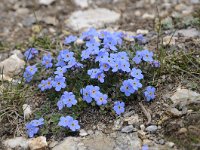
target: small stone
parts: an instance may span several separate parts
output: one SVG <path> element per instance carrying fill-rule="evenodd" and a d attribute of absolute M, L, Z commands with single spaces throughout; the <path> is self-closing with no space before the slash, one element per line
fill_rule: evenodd
<path fill-rule="evenodd" d="M 166 142 L 166 145 L 170 147 L 170 148 L 174 147 L 175 144 L 172 142 Z"/>
<path fill-rule="evenodd" d="M 90 135 L 93 135 L 94 133 L 94 131 L 93 130 L 89 130 L 86 132 Z"/>
<path fill-rule="evenodd" d="M 58 21 L 55 17 L 47 16 L 48 17 L 44 17 L 41 21 L 43 21 L 47 24 L 50 25 L 54 25 L 55 27 L 58 23 Z"/>
<path fill-rule="evenodd" d="M 137 125 L 139 122 L 139 117 L 136 113 L 136 115 L 130 117 L 124 118 L 124 121 L 128 122 L 129 125 Z"/>
<path fill-rule="evenodd" d="M 145 132 L 141 130 L 140 130 L 138 131 L 137 131 L 139 138 L 142 139 L 142 140 L 147 139 L 146 132 Z"/>
<path fill-rule="evenodd" d="M 177 35 L 182 36 L 187 38 L 191 38 L 200 37 L 200 32 L 195 28 L 188 28 L 190 29 L 185 29 L 179 30 L 173 35 L 177 36 L 179 36 Z M 188 93 L 183 94 L 185 95 Z"/>
<path fill-rule="evenodd" d="M 137 10 L 134 12 L 134 15 L 138 17 L 141 16 L 141 11 Z"/>
<path fill-rule="evenodd" d="M 76 6 L 78 6 L 82 8 L 86 8 L 90 5 L 89 4 L 88 0 L 73 0 L 73 2 L 74 2 Z"/>
<path fill-rule="evenodd" d="M 141 34 L 145 35 L 149 33 L 149 31 L 147 30 L 138 29 L 136 32 L 137 34 Z"/>
<path fill-rule="evenodd" d="M 77 39 L 75 42 L 75 44 L 79 45 L 83 45 L 84 43 L 85 42 L 81 39 Z"/>
<path fill-rule="evenodd" d="M 150 14 L 146 13 L 144 14 L 143 14 L 142 18 L 145 19 L 154 19 L 155 17 L 155 15 L 154 14 Z"/>
<path fill-rule="evenodd" d="M 16 11 L 16 13 L 20 15 L 29 14 L 29 9 L 25 8 L 18 8 Z"/>
<path fill-rule="evenodd" d="M 187 129 L 185 128 L 180 128 L 180 131 L 179 129 L 178 133 L 183 134 L 187 132 Z"/>
<path fill-rule="evenodd" d="M 162 139 L 160 139 L 159 142 L 159 144 L 164 145 L 165 143 L 166 142 Z"/>
<path fill-rule="evenodd" d="M 169 45 L 175 45 L 176 44 L 176 40 L 179 39 L 177 37 L 167 36 L 163 38 L 163 44 L 164 46 Z"/>
<path fill-rule="evenodd" d="M 26 138 L 22 137 L 16 137 L 12 139 L 8 139 L 4 141 L 3 140 L 3 144 L 6 148 L 19 149 L 28 149 L 28 140 Z"/>
<path fill-rule="evenodd" d="M 29 27 L 33 24 L 36 23 L 36 18 L 34 16 L 30 16 L 25 18 L 24 19 L 22 22 L 22 23 L 25 27 Z"/>
<path fill-rule="evenodd" d="M 39 137 L 30 139 L 28 142 L 30 149 L 31 150 L 40 150 L 38 149 L 42 150 L 47 148 L 46 147 L 48 146 L 46 139 L 46 137 L 42 136 Z"/>
<path fill-rule="evenodd" d="M 143 132 L 145 129 L 145 125 L 143 123 L 141 126 L 140 124 L 140 128 Z"/>
<path fill-rule="evenodd" d="M 79 135 L 83 137 L 88 135 L 88 133 L 83 129 L 81 129 Z"/>
<path fill-rule="evenodd" d="M 78 149 L 77 146 L 78 143 L 77 142 L 75 139 L 76 138 L 70 137 L 66 137 L 68 138 L 65 138 L 62 142 L 58 144 L 53 148 L 51 149 L 54 150 L 77 150 Z"/>
<path fill-rule="evenodd" d="M 156 125 L 151 125 L 147 127 L 146 130 L 147 131 L 151 133 L 155 133 L 157 130 L 158 129 Z"/>
<path fill-rule="evenodd" d="M 22 108 L 23 108 L 24 114 L 24 118 L 27 119 L 29 118 L 32 113 L 32 111 L 30 105 L 26 104 L 24 104 Z"/>
<path fill-rule="evenodd" d="M 98 28 L 104 27 L 105 25 L 110 24 L 117 22 L 120 18 L 120 14 L 114 11 L 108 9 L 102 8 L 98 8 L 94 9 L 90 9 L 82 11 L 81 10 L 73 12 L 70 16 L 65 22 L 66 25 L 75 31 L 80 31 L 85 29 L 90 28 L 92 27 L 97 29 Z"/>
<path fill-rule="evenodd" d="M 112 130 L 117 131 L 115 130 L 120 130 L 121 129 L 123 124 L 123 120 L 122 119 L 118 119 L 114 121 L 114 125 L 112 129 Z"/>
<path fill-rule="evenodd" d="M 52 4 L 55 0 L 39 0 L 39 4 L 46 5 L 48 5 Z"/>
<path fill-rule="evenodd" d="M 176 117 L 182 116 L 183 115 L 181 111 L 180 111 L 176 108 L 170 108 L 167 110 L 168 114 L 169 112 L 171 116 L 172 115 Z"/>
<path fill-rule="evenodd" d="M 125 112 L 123 116 L 126 118 L 127 117 L 129 117 L 135 114 L 135 111 L 133 110 L 131 111 Z M 134 35 L 134 34 L 133 33 L 133 35 Z"/>
<path fill-rule="evenodd" d="M 133 126 L 134 125 L 128 125 L 130 126 L 126 126 L 122 128 L 121 132 L 125 133 L 129 133 L 133 131 L 137 131 L 136 130 Z"/>

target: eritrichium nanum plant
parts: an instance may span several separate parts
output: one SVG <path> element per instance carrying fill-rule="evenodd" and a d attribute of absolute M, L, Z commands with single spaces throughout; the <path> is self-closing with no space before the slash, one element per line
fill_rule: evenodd
<path fill-rule="evenodd" d="M 44 79 L 38 83 L 38 87 L 42 92 L 46 92 L 50 90 L 58 95 L 57 106 L 58 111 L 65 109 L 70 109 L 75 106 L 83 103 L 94 105 L 98 107 L 107 107 L 117 115 L 121 115 L 125 110 L 125 103 L 127 99 L 134 95 L 142 95 L 146 101 L 152 101 L 155 97 L 155 88 L 151 85 L 149 85 L 150 81 L 151 72 L 161 65 L 158 60 L 154 60 L 153 52 L 141 47 L 145 39 L 141 34 L 136 36 L 128 37 L 136 40 L 133 42 L 128 42 L 124 40 L 128 36 L 120 32 L 97 31 L 92 28 L 87 31 L 82 33 L 80 37 L 78 37 L 71 35 L 65 38 L 63 45 L 63 49 L 57 52 L 57 54 L 47 53 L 43 55 L 40 63 L 33 64 L 34 60 L 30 60 L 38 55 L 38 50 L 35 48 L 30 48 L 24 53 L 29 66 L 27 66 L 23 75 L 26 82 L 31 82 L 37 74 Z M 57 124 L 58 126 L 63 127 L 72 131 L 76 131 L 80 129 L 78 121 L 68 114 L 67 116 L 61 116 L 60 120 Z M 26 127 L 29 137 L 33 137 L 37 133 L 44 123 L 44 119 L 40 117 L 40 119 L 32 121 L 26 124 Z"/>

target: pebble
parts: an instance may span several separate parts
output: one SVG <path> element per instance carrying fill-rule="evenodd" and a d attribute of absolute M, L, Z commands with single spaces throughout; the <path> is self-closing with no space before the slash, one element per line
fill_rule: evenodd
<path fill-rule="evenodd" d="M 173 21 L 171 17 L 167 17 L 161 21 L 161 23 L 164 29 L 170 29 L 174 28 Z"/>
<path fill-rule="evenodd" d="M 172 115 L 176 117 L 182 116 L 182 112 L 180 111 L 176 108 L 168 108 L 167 112 L 168 112 Z"/>
<path fill-rule="evenodd" d="M 30 16 L 25 18 L 24 19 L 22 22 L 22 23 L 25 27 L 29 27 L 33 24 L 36 23 L 36 18 L 34 16 Z"/>
<path fill-rule="evenodd" d="M 123 120 L 122 119 L 118 119 L 114 121 L 114 125 L 112 129 L 112 130 L 117 131 L 115 130 L 120 130 L 121 129 L 123 124 Z"/>
<path fill-rule="evenodd" d="M 142 18 L 145 19 L 154 19 L 155 17 L 155 15 L 154 14 L 150 14 L 146 13 L 144 14 L 143 14 Z"/>
<path fill-rule="evenodd" d="M 86 132 L 90 135 L 93 135 L 94 133 L 94 131 L 93 130 L 89 130 Z"/>
<path fill-rule="evenodd" d="M 176 40 L 179 39 L 177 37 L 167 36 L 163 38 L 163 44 L 164 46 L 168 45 L 172 45 L 171 46 L 176 44 Z"/>
<path fill-rule="evenodd" d="M 142 34 L 145 35 L 149 33 L 149 31 L 147 30 L 139 29 L 135 32 L 138 34 Z"/>
<path fill-rule="evenodd" d="M 125 115 L 122 115 L 126 118 L 127 117 L 129 117 L 135 114 L 135 111 L 133 110 L 131 111 L 129 111 L 123 114 Z M 128 32 L 127 31 L 127 35 L 128 35 L 132 36 L 136 34 Z"/>
<path fill-rule="evenodd" d="M 31 105 L 25 104 L 21 107 L 23 108 L 24 116 L 25 119 L 28 119 L 32 113 L 32 111 L 30 106 Z"/>
<path fill-rule="evenodd" d="M 110 24 L 117 22 L 120 18 L 120 13 L 118 13 L 114 11 L 104 8 L 97 8 L 95 9 L 81 10 L 73 12 L 65 22 L 65 24 L 73 30 L 76 31 L 81 31 L 85 29 L 90 28 L 92 27 L 97 29 L 98 28 L 104 27 L 105 25 Z"/>
<path fill-rule="evenodd" d="M 75 5 L 80 7 L 83 8 L 87 8 L 89 5 L 89 1 L 87 0 L 73 0 L 73 1 Z"/>
<path fill-rule="evenodd" d="M 122 128 L 121 132 L 125 133 L 129 133 L 133 131 L 137 131 L 136 130 L 133 126 L 134 125 L 128 125 L 130 126 L 126 126 Z"/>
<path fill-rule="evenodd" d="M 159 144 L 164 145 L 165 143 L 164 139 L 160 139 L 159 142 Z"/>
<path fill-rule="evenodd" d="M 132 115 L 134 116 L 124 118 L 124 121 L 128 122 L 129 125 L 137 125 L 139 122 L 139 117 L 136 113 L 136 115 Z"/>
<path fill-rule="evenodd" d="M 41 150 L 46 148 L 48 145 L 46 139 L 46 137 L 42 136 L 39 137 L 30 139 L 28 142 L 30 150 L 36 150 L 41 149 Z"/>
<path fill-rule="evenodd" d="M 41 20 L 44 21 L 46 24 L 50 25 L 54 25 L 55 27 L 58 23 L 58 20 L 54 17 L 48 16 L 46 17 L 45 17 Z"/>
<path fill-rule="evenodd" d="M 151 125 L 147 127 L 146 130 L 147 131 L 151 133 L 155 133 L 157 131 L 158 127 L 155 125 Z"/>
<path fill-rule="evenodd" d="M 145 125 L 143 123 L 141 126 L 140 124 L 140 128 L 143 132 L 145 129 Z"/>
<path fill-rule="evenodd" d="M 138 131 L 137 131 L 139 138 L 142 139 L 142 140 L 147 139 L 146 132 L 145 132 L 141 130 L 140 130 Z"/>
<path fill-rule="evenodd" d="M 48 5 L 52 4 L 55 0 L 39 0 L 39 4 L 44 5 Z"/>
<path fill-rule="evenodd" d="M 166 145 L 170 147 L 170 148 L 174 147 L 175 144 L 172 142 L 166 142 Z"/>
<path fill-rule="evenodd" d="M 187 129 L 185 128 L 180 128 L 178 132 L 178 133 L 182 134 L 187 132 Z"/>
<path fill-rule="evenodd" d="M 83 137 L 88 135 L 88 133 L 83 129 L 81 129 L 79 135 Z"/>

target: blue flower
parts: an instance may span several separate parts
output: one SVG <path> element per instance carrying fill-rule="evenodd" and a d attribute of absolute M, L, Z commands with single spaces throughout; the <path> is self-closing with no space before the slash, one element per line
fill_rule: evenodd
<path fill-rule="evenodd" d="M 90 86 L 86 86 L 86 88 L 82 88 L 80 91 L 80 92 L 83 96 L 83 100 L 87 102 L 87 103 L 91 103 L 92 99 L 92 97 L 90 95 Z"/>
<path fill-rule="evenodd" d="M 65 91 L 61 97 L 61 99 L 60 100 L 64 102 L 65 105 L 69 108 L 73 106 L 74 105 L 76 105 L 77 101 L 75 98 L 75 95 L 71 92 L 69 92 Z"/>
<path fill-rule="evenodd" d="M 160 62 L 157 60 L 153 60 L 151 63 L 152 66 L 158 68 L 160 67 Z"/>
<path fill-rule="evenodd" d="M 77 65 L 76 59 L 74 58 L 75 57 L 71 58 L 68 62 L 66 66 L 67 69 L 68 67 L 68 69 L 73 67 Z"/>
<path fill-rule="evenodd" d="M 117 41 L 114 37 L 113 39 L 113 36 L 109 36 L 105 37 L 103 41 L 104 45 L 104 48 L 111 49 L 109 50 L 117 51 L 116 44 L 117 46 Z"/>
<path fill-rule="evenodd" d="M 86 47 L 87 45 L 89 52 L 90 50 L 92 55 L 97 54 L 98 54 L 99 50 L 100 43 L 95 41 L 94 39 L 91 40 L 86 42 Z"/>
<path fill-rule="evenodd" d="M 142 146 L 142 150 L 149 150 L 148 144 L 147 146 L 146 144 Z"/>
<path fill-rule="evenodd" d="M 133 89 L 136 91 L 140 88 L 142 87 L 142 85 L 138 79 L 134 78 L 135 79 L 128 79 L 129 82 Z"/>
<path fill-rule="evenodd" d="M 60 99 L 57 103 L 58 109 L 61 110 L 63 109 L 65 105 L 63 101 L 61 100 Z"/>
<path fill-rule="evenodd" d="M 118 52 L 117 55 L 117 59 L 118 57 L 120 61 L 129 61 L 129 58 L 127 53 L 123 51 L 122 52 Z"/>
<path fill-rule="evenodd" d="M 82 33 L 82 34 L 80 38 L 87 41 L 92 39 L 96 36 L 98 36 L 98 32 L 95 30 L 97 29 L 91 28 L 87 31 Z"/>
<path fill-rule="evenodd" d="M 89 77 L 92 79 L 98 78 L 98 76 L 101 72 L 102 74 L 102 70 L 101 70 L 97 68 L 93 69 L 91 69 L 87 71 L 87 74 L 91 76 Z"/>
<path fill-rule="evenodd" d="M 119 64 L 119 69 L 120 69 L 125 72 L 130 72 L 130 65 L 129 61 L 127 61 L 123 60 L 125 61 L 120 61 Z"/>
<path fill-rule="evenodd" d="M 95 100 L 97 104 L 97 105 L 101 106 L 99 105 L 103 105 L 107 104 L 107 100 L 108 96 L 105 94 L 103 94 L 99 92 L 98 93 L 96 96 Z"/>
<path fill-rule="evenodd" d="M 125 93 L 126 96 L 129 96 L 135 92 L 135 91 L 131 85 L 130 81 L 129 80 L 125 80 L 124 82 L 123 80 L 123 83 L 121 87 L 120 86 L 120 91 L 124 93 Z"/>
<path fill-rule="evenodd" d="M 55 75 L 55 78 L 52 84 L 56 91 L 60 91 L 61 89 L 66 87 L 65 81 L 65 77 L 57 75 L 56 77 Z"/>
<path fill-rule="evenodd" d="M 157 90 L 153 87 L 152 86 L 148 86 L 145 91 L 144 94 L 147 101 L 151 101 L 151 100 L 155 99 L 155 90 Z"/>
<path fill-rule="evenodd" d="M 32 65 L 34 66 L 27 66 L 25 70 L 26 72 L 33 76 L 37 71 L 38 70 L 36 66 L 37 65 Z"/>
<path fill-rule="evenodd" d="M 58 125 L 62 127 L 69 127 L 70 122 L 74 121 L 72 120 L 74 119 L 70 116 L 62 117 L 64 116 L 60 117 L 60 121 L 59 121 Z"/>
<path fill-rule="evenodd" d="M 100 73 L 98 73 L 97 76 L 98 80 L 102 83 L 104 83 L 105 74 L 102 72 Z"/>
<path fill-rule="evenodd" d="M 71 120 L 69 123 L 68 127 L 69 127 L 71 131 L 75 131 L 80 129 L 80 124 L 79 126 L 78 120 Z"/>
<path fill-rule="evenodd" d="M 105 61 L 101 61 L 99 65 L 101 70 L 106 71 L 107 71 L 111 68 L 110 67 L 109 63 Z"/>
<path fill-rule="evenodd" d="M 121 115 L 119 114 L 124 113 L 125 109 L 124 106 L 125 108 L 125 103 L 123 102 L 117 101 L 114 103 L 114 107 L 113 108 L 117 115 Z"/>
<path fill-rule="evenodd" d="M 74 58 L 74 56 L 73 58 L 74 53 L 69 51 L 70 50 L 65 49 L 67 50 L 63 50 L 61 53 L 61 55 L 62 59 L 66 62 L 69 62 L 70 60 Z"/>
<path fill-rule="evenodd" d="M 24 54 L 26 58 L 26 60 L 29 60 L 33 58 L 37 55 L 38 55 L 38 50 L 34 48 L 30 48 L 27 50 L 26 51 Z"/>
<path fill-rule="evenodd" d="M 39 130 L 39 126 L 43 125 L 44 124 L 44 120 L 45 119 L 41 118 L 37 120 L 33 120 L 25 125 L 26 127 L 28 136 L 32 138 L 36 133 L 37 135 L 37 133 Z"/>
<path fill-rule="evenodd" d="M 53 81 L 51 77 L 49 77 L 46 81 L 46 89 L 51 89 L 52 87 L 52 85 Z"/>
<path fill-rule="evenodd" d="M 39 87 L 41 91 L 47 90 L 46 89 L 47 81 L 46 80 L 42 80 L 40 84 L 38 85 L 38 89 Z"/>
<path fill-rule="evenodd" d="M 109 57 L 109 53 L 107 52 L 103 49 L 101 49 L 95 59 L 95 62 L 99 62 L 97 61 L 101 62 L 104 58 L 108 58 Z"/>
<path fill-rule="evenodd" d="M 143 50 L 142 53 L 142 57 L 144 61 L 148 62 L 152 62 L 153 60 L 153 52 L 152 52 L 148 50 Z"/>
<path fill-rule="evenodd" d="M 45 55 L 44 55 L 42 59 L 42 65 L 46 67 L 47 68 L 51 68 L 53 65 L 52 60 L 52 56 L 49 54 Z"/>
<path fill-rule="evenodd" d="M 60 51 L 59 55 L 57 57 L 57 61 L 56 66 L 58 66 L 62 67 L 66 65 L 66 63 L 63 59 L 61 55 L 62 53 L 62 51 Z"/>
<path fill-rule="evenodd" d="M 140 69 L 132 68 L 131 72 L 131 76 L 134 77 L 139 80 L 144 78 L 144 77 L 141 70 Z"/>
<path fill-rule="evenodd" d="M 23 77 L 24 77 L 26 82 L 30 82 L 32 80 L 33 76 L 27 72 L 24 72 Z"/>
<path fill-rule="evenodd" d="M 139 64 L 142 60 L 142 51 L 136 51 L 136 55 L 133 59 L 133 61 L 137 64 Z"/>
<path fill-rule="evenodd" d="M 36 127 L 40 126 L 44 124 L 44 120 L 45 119 L 41 118 L 37 120 L 32 120 L 31 122 L 32 126 Z"/>
<path fill-rule="evenodd" d="M 24 126 L 26 126 L 27 133 L 30 138 L 34 137 L 34 135 L 38 133 L 39 129 L 38 127 L 31 126 L 33 125 L 30 123 L 28 123 Z"/>
<path fill-rule="evenodd" d="M 89 92 L 91 97 L 95 99 L 100 89 L 98 86 L 90 86 L 89 89 L 90 91 Z"/>
<path fill-rule="evenodd" d="M 66 67 L 57 67 L 55 72 L 53 73 L 61 76 L 63 76 L 63 74 L 67 71 Z"/>
<path fill-rule="evenodd" d="M 142 34 L 139 34 L 133 37 L 134 38 L 140 43 L 138 44 L 145 44 L 147 41 Z"/>
<path fill-rule="evenodd" d="M 90 58 L 90 53 L 88 49 L 87 50 L 83 50 L 81 53 L 81 59 L 82 61 L 86 59 Z"/>
<path fill-rule="evenodd" d="M 64 41 L 64 45 L 65 43 L 66 45 L 71 43 L 75 41 L 76 41 L 77 37 L 72 35 L 69 35 L 71 36 L 66 37 Z"/>

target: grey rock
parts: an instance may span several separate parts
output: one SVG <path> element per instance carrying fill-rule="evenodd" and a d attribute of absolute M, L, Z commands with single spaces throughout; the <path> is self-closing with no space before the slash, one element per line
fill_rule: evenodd
<path fill-rule="evenodd" d="M 75 139 L 77 138 L 71 137 L 67 137 L 66 139 L 59 144 L 55 146 L 52 150 L 69 150 L 67 149 L 72 150 L 77 150 L 78 148 L 77 149 L 77 144 L 78 144 L 76 140 Z"/>
<path fill-rule="evenodd" d="M 147 131 L 151 133 L 155 133 L 157 131 L 158 127 L 155 125 L 151 125 L 147 127 L 146 130 Z"/>
<path fill-rule="evenodd" d="M 58 21 L 55 17 L 47 16 L 49 17 L 45 17 L 40 21 L 44 21 L 45 23 L 49 25 L 54 25 L 55 27 L 58 23 Z"/>
<path fill-rule="evenodd" d="M 174 147 L 175 144 L 172 142 L 166 142 L 166 145 L 170 147 L 170 148 Z"/>
<path fill-rule="evenodd" d="M 133 126 L 134 125 L 128 125 L 130 126 L 126 126 L 122 128 L 121 132 L 125 133 L 129 133 L 133 131 L 137 131 L 136 130 Z"/>
<path fill-rule="evenodd" d="M 12 139 L 8 139 L 4 141 L 3 140 L 3 144 L 6 148 L 10 149 L 9 148 L 13 149 L 18 148 L 24 149 L 28 149 L 28 140 L 26 138 L 22 137 L 16 137 Z"/>
<path fill-rule="evenodd" d="M 124 120 L 126 123 L 127 121 L 129 125 L 138 125 L 139 123 L 139 118 L 138 114 L 135 114 L 135 115 L 128 117 L 124 118 Z"/>
<path fill-rule="evenodd" d="M 82 11 L 81 10 L 73 12 L 70 16 L 69 19 L 66 20 L 65 23 L 67 26 L 76 31 L 78 31 L 86 29 L 91 27 L 98 28 L 104 27 L 105 25 L 114 23 L 118 21 L 120 17 L 120 14 L 114 11 L 108 9 L 102 8 L 98 8 L 94 9 L 90 9 Z"/>
<path fill-rule="evenodd" d="M 28 16 L 30 17 L 26 17 L 22 22 L 22 23 L 25 27 L 29 27 L 33 24 L 36 23 L 36 18 L 33 16 Z"/>
<path fill-rule="evenodd" d="M 166 142 L 162 139 L 160 139 L 159 142 L 159 144 L 164 145 L 165 143 Z"/>
<path fill-rule="evenodd" d="M 188 38 L 192 38 L 199 37 L 200 36 L 200 32 L 195 28 L 188 28 L 190 29 L 185 29 L 179 30 L 173 35 L 177 36 L 179 36 L 177 35 L 182 36 Z"/>
<path fill-rule="evenodd" d="M 190 3 L 196 4 L 200 3 L 200 0 L 189 0 L 192 2 Z"/>
<path fill-rule="evenodd" d="M 80 7 L 83 8 L 87 8 L 89 5 L 89 0 L 73 0 L 73 1 L 75 5 Z"/>
<path fill-rule="evenodd" d="M 181 111 L 180 111 L 176 108 L 169 108 L 167 111 L 167 112 L 176 117 L 182 116 L 183 115 Z"/>
<path fill-rule="evenodd" d="M 89 134 L 83 129 L 81 129 L 79 135 L 83 137 L 83 136 L 87 136 Z"/>

